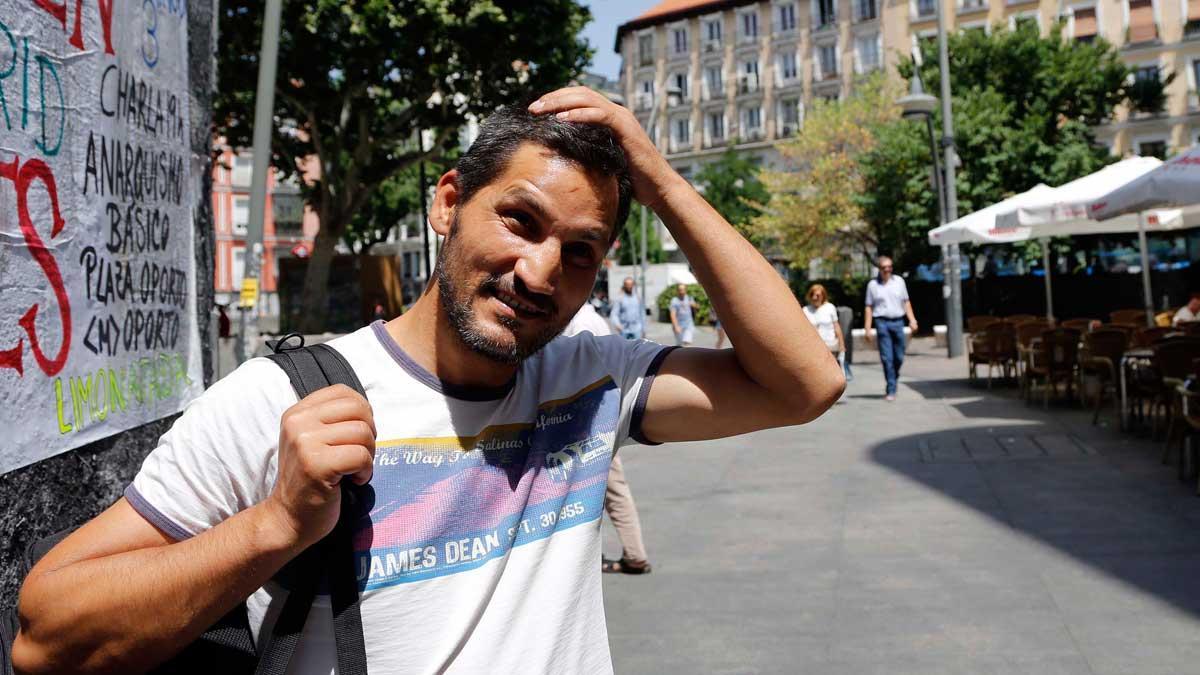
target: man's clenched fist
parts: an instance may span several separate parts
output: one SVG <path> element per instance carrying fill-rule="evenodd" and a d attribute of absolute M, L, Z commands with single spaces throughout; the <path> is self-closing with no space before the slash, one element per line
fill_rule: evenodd
<path fill-rule="evenodd" d="M 265 504 L 274 510 L 299 544 L 306 547 L 330 533 L 340 517 L 341 482 L 346 476 L 361 486 L 372 477 L 376 432 L 372 411 L 366 399 L 348 386 L 337 384 L 314 392 L 287 410 L 282 416 L 279 443 L 278 471 L 275 485 Z"/>

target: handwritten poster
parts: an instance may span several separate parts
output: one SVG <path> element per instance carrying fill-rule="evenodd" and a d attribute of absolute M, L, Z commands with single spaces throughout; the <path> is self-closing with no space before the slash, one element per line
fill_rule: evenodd
<path fill-rule="evenodd" d="M 202 389 L 194 275 L 186 3 L 182 0 L 0 0 L 0 434 L 0 474 L 178 411 Z"/>

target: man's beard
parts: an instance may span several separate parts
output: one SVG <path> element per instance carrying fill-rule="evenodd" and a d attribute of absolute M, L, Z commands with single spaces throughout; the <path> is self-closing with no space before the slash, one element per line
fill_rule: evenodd
<path fill-rule="evenodd" d="M 516 365 L 539 351 L 565 329 L 566 321 L 557 326 L 552 322 L 531 338 L 524 340 L 516 333 L 520 321 L 507 317 L 499 317 L 498 323 L 511 331 L 514 339 L 511 344 L 504 344 L 486 335 L 480 327 L 472 305 L 475 296 L 495 295 L 495 291 L 502 288 L 530 302 L 535 302 L 529 296 L 504 287 L 503 276 L 491 274 L 472 292 L 459 287 L 456 277 L 464 277 L 457 238 L 458 216 L 456 212 L 451 223 L 450 234 L 445 240 L 437 271 L 439 299 L 445 309 L 449 322 L 463 343 L 472 351 L 504 365 Z M 559 316 L 555 304 L 548 299 L 541 299 L 535 303 L 552 317 Z"/>

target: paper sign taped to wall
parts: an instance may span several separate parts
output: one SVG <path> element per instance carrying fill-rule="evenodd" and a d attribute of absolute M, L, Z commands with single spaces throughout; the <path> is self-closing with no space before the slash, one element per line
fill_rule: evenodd
<path fill-rule="evenodd" d="M 147 0 L 143 2 L 59 2 L 0 0 L 0 425 L 14 442 L 0 443 L 0 474 L 178 411 L 202 389 L 196 305 L 192 207 L 196 188 L 190 150 L 187 9 L 184 0 Z"/>

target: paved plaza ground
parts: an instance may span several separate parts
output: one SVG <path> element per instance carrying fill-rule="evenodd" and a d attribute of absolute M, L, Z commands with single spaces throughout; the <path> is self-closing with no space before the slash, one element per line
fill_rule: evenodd
<path fill-rule="evenodd" d="M 638 502 L 654 572 L 647 576 L 605 575 L 605 599 L 612 652 L 617 673 L 1078 674 L 1175 675 L 1200 672 L 1200 497 L 1159 462 L 1160 444 L 1118 432 L 1110 411 L 1106 425 L 1092 427 L 1090 413 L 1065 407 L 1025 406 L 1010 388 L 987 389 L 967 384 L 964 360 L 950 360 L 928 340 L 917 340 L 905 365 L 897 403 L 884 402 L 882 373 L 872 354 L 859 353 L 847 394 L 825 417 L 805 427 L 770 431 L 717 442 L 627 447 L 621 451 Z M 605 547 L 609 555 L 620 555 L 614 533 L 605 523 Z M 651 336 L 669 342 L 669 331 L 659 326 Z M 712 333 L 703 332 L 697 344 L 711 345 Z"/>

